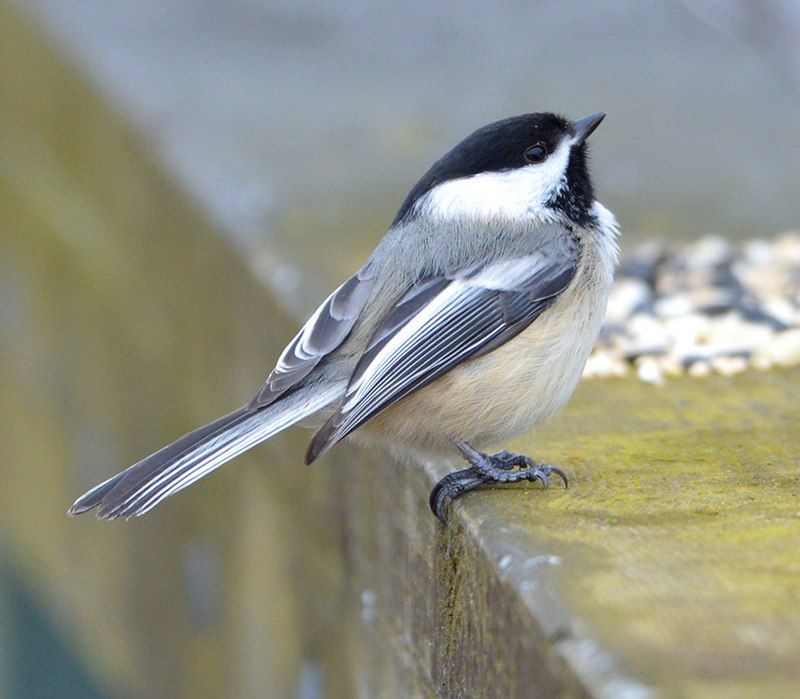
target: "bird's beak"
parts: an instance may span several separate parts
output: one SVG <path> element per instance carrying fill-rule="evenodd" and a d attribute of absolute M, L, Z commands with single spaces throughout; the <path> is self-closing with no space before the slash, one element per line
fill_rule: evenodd
<path fill-rule="evenodd" d="M 572 125 L 575 133 L 573 145 L 581 145 L 593 132 L 599 125 L 606 116 L 606 112 L 599 112 L 575 121 Z"/>

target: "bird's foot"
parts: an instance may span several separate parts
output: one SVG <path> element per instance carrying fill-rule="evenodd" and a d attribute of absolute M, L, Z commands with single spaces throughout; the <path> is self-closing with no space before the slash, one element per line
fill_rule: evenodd
<path fill-rule="evenodd" d="M 504 451 L 491 455 L 477 451 L 465 442 L 457 442 L 456 446 L 467 461 L 471 464 L 470 468 L 450 473 L 437 482 L 431 492 L 429 500 L 430 508 L 440 521 L 444 524 L 446 520 L 446 513 L 452 500 L 487 483 L 513 483 L 523 481 L 540 481 L 545 489 L 549 486 L 550 475 L 555 474 L 561 478 L 566 488 L 569 484 L 566 475 L 559 467 L 546 464 L 541 464 L 526 456 Z"/>

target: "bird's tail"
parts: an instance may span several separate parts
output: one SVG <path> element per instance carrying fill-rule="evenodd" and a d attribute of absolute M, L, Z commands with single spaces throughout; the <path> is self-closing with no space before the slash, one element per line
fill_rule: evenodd
<path fill-rule="evenodd" d="M 168 496 L 176 493 L 240 454 L 302 419 L 311 415 L 340 397 L 344 390 L 344 384 L 334 383 L 327 387 L 314 386 L 299 390 L 266 407 L 244 406 L 221 418 L 182 437 L 178 440 L 91 489 L 77 500 L 68 511 L 68 515 L 79 515 L 98 506 L 97 516 L 102 519 L 127 518 L 144 514 Z"/>

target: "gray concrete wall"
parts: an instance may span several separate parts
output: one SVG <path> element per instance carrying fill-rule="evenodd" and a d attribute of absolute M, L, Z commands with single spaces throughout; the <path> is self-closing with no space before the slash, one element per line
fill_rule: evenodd
<path fill-rule="evenodd" d="M 69 0 L 20 0 L 20 6 L 43 23 L 135 124 L 157 143 L 160 157 L 224 221 L 238 241 L 269 244 L 287 207 L 339 215 L 351 213 L 350 223 L 371 240 L 387 225 L 411 185 L 441 153 L 478 126 L 513 114 L 547 110 L 564 111 L 573 118 L 603 110 L 610 114 L 592 147 L 600 194 L 619 213 L 628 242 L 639 233 L 684 237 L 714 231 L 738 235 L 771 234 L 796 225 L 800 211 L 794 183 L 798 180 L 796 113 L 800 112 L 800 11 L 792 0 L 741 0 L 734 2 L 635 0 L 595 3 L 582 1 L 404 2 L 249 0 L 237 3 L 214 0 Z M 366 213 L 376 217 L 377 230 L 363 226 Z"/>

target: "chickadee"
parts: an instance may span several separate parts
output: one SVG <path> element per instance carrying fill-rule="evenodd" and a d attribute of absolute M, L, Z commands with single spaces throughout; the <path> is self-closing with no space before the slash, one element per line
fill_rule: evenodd
<path fill-rule="evenodd" d="M 366 439 L 378 439 L 398 452 L 440 456 L 457 448 L 471 467 L 445 476 L 430 493 L 431 510 L 443 521 L 450 500 L 485 483 L 541 480 L 545 488 L 553 472 L 567 482 L 562 470 L 507 451 L 490 455 L 478 450 L 529 428 L 556 413 L 571 397 L 600 328 L 616 265 L 618 225 L 612 213 L 595 200 L 587 166 L 586 140 L 606 115 L 601 112 L 573 122 L 552 113 L 534 113 L 497 121 L 474 132 L 436 162 L 407 195 L 389 231 L 365 264 L 323 302 L 284 351 L 262 388 L 248 404 L 185 436 L 88 491 L 68 511 L 73 516 L 97 507 L 99 519 L 138 516 L 248 449 L 307 417 L 320 414 L 325 421 L 309 445 L 304 461 L 309 464 L 357 429 Z"/>

